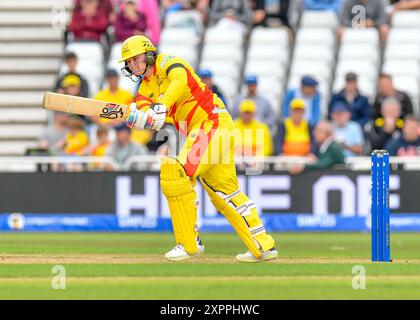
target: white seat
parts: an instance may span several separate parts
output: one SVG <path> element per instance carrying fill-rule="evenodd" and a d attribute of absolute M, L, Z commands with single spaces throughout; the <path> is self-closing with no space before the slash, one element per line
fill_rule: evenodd
<path fill-rule="evenodd" d="M 29 57 L 24 60 L 17 58 L 18 59 L 12 58 L 0 58 L 0 70 L 3 72 L 9 72 L 13 73 L 22 72 L 29 73 L 33 72 L 38 73 L 40 72 L 45 73 L 55 73 L 59 70 L 60 62 L 59 58 L 29 58 Z"/>
<path fill-rule="evenodd" d="M 190 63 L 193 67 L 194 68 L 196 67 L 198 60 L 198 55 L 197 50 L 194 49 L 196 48 L 186 46 L 182 46 L 171 44 L 166 44 L 168 45 L 163 45 L 159 46 L 159 52 L 161 53 L 168 54 L 180 57 L 184 59 Z"/>
<path fill-rule="evenodd" d="M 276 60 L 281 61 L 284 65 L 288 64 L 289 60 L 289 49 L 282 46 L 276 43 L 266 46 L 263 51 L 260 45 L 251 45 L 248 50 L 247 57 L 248 59 L 255 60 L 261 59 L 262 60 L 268 59 L 271 60 Z"/>
<path fill-rule="evenodd" d="M 284 84 L 282 81 L 275 77 L 267 76 L 260 76 L 262 77 L 258 77 L 258 92 L 263 95 L 268 94 L 276 97 L 280 97 L 283 93 L 284 89 Z M 246 86 L 244 83 L 241 88 L 242 93 L 246 92 Z"/>
<path fill-rule="evenodd" d="M 121 47 L 122 43 L 121 42 L 117 42 L 113 44 L 110 51 L 110 59 L 116 60 L 117 61 L 121 59 Z"/>
<path fill-rule="evenodd" d="M 44 129 L 44 124 L 2 124 L 0 127 L 0 138 L 3 139 L 38 139 L 43 131 Z"/>
<path fill-rule="evenodd" d="M 334 30 L 338 27 L 338 21 L 337 14 L 332 11 L 323 11 L 305 10 L 302 14 L 300 26 L 303 27 L 310 27 L 315 28 L 313 27 L 320 28 L 318 27 L 328 28 Z"/>
<path fill-rule="evenodd" d="M 173 44 L 178 45 L 185 44 L 194 45 L 194 46 L 198 44 L 199 38 L 196 33 L 193 29 L 183 28 L 164 28 L 162 31 L 160 41 L 161 44 Z"/>
<path fill-rule="evenodd" d="M 203 60 L 200 65 L 200 69 L 208 69 L 212 71 L 215 76 L 230 76 L 236 79 L 240 78 L 239 77 L 239 67 L 236 65 L 229 62 L 224 62 L 216 60 Z"/>
<path fill-rule="evenodd" d="M 296 39 L 296 43 L 301 44 L 299 43 L 310 44 L 319 44 L 321 43 L 326 46 L 334 47 L 336 40 L 334 33 L 330 29 L 326 28 L 299 28 Z"/>
<path fill-rule="evenodd" d="M 33 148 L 37 146 L 37 141 L 33 140 L 31 141 L 0 141 L 0 155 L 23 155 L 25 152 L 27 148 Z"/>
<path fill-rule="evenodd" d="M 338 63 L 336 71 L 336 77 L 344 77 L 345 74 L 349 72 L 353 72 L 360 76 L 366 76 L 372 78 L 372 79 L 377 77 L 378 71 L 377 67 L 373 65 L 370 61 L 366 60 L 343 60 Z"/>
<path fill-rule="evenodd" d="M 22 123 L 35 123 L 39 122 L 42 123 L 47 121 L 47 111 L 42 108 L 2 108 L 0 114 L 0 123 L 13 123 L 17 122 Z"/>
<path fill-rule="evenodd" d="M 245 69 L 245 74 L 253 74 L 259 76 L 274 76 L 278 78 L 279 79 L 284 79 L 285 74 L 285 70 L 281 62 L 280 61 L 272 60 L 265 60 L 261 61 L 258 60 L 254 61 L 247 61 L 247 63 Z"/>
<path fill-rule="evenodd" d="M 343 35 L 342 40 L 342 44 L 362 44 L 360 43 L 368 44 L 372 44 L 376 46 L 380 45 L 379 44 L 379 35 L 377 30 L 373 28 L 360 29 L 350 28 L 346 28 Z"/>
<path fill-rule="evenodd" d="M 62 30 L 58 29 L 53 29 L 50 25 L 46 27 L 21 27 L 17 28 L 13 27 L 0 27 L 0 41 L 12 41 L 16 42 L 33 41 L 39 42 L 44 41 L 61 41 L 63 38 L 63 34 Z"/>
<path fill-rule="evenodd" d="M 309 45 L 302 44 L 298 44 L 295 48 L 293 58 L 293 60 L 307 60 L 311 59 L 318 60 L 322 60 L 329 64 L 334 63 L 334 58 L 335 52 L 331 48 L 327 46 L 323 46 L 322 44 L 317 45 L 313 44 Z"/>
<path fill-rule="evenodd" d="M 392 28 L 390 32 L 388 37 L 387 42 L 388 45 L 392 44 L 413 43 L 420 44 L 420 38 L 419 36 L 420 32 L 420 28 Z"/>
<path fill-rule="evenodd" d="M 4 11 L 0 10 L 0 26 L 6 26 L 10 25 L 17 26 L 51 26 L 52 20 L 52 14 L 50 10 L 44 11 L 39 11 L 34 14 L 34 12 L 26 11 L 22 10 L 16 11 Z M 69 21 L 69 11 L 63 9 L 60 14 L 61 22 L 63 26 L 67 25 Z"/>
<path fill-rule="evenodd" d="M 386 60 L 383 66 L 383 70 L 384 72 L 393 76 L 413 76 L 417 78 L 418 80 L 420 77 L 420 66 L 418 60 Z"/>
<path fill-rule="evenodd" d="M 399 11 L 395 12 L 392 18 L 392 27 L 399 28 L 420 28 L 420 10 L 410 10 L 406 11 Z"/>
<path fill-rule="evenodd" d="M 0 56 L 27 57 L 61 57 L 63 53 L 64 48 L 62 43 L 50 43 L 46 42 L 36 43 L 30 43 L 30 50 L 28 50 L 28 43 L 22 43 L 6 42 L 4 43 L 0 43 Z"/>
<path fill-rule="evenodd" d="M 0 89 L 3 90 L 11 89 L 32 90 L 49 90 L 53 87 L 56 75 L 18 75 L 12 74 L 8 75 L 2 74 L 0 76 Z"/>
<path fill-rule="evenodd" d="M 0 107 L 39 107 L 43 97 L 44 91 L 0 91 Z M 19 76 L 18 80 L 21 79 L 23 80 L 26 77 Z M 3 78 L 6 79 L 8 78 Z"/>
<path fill-rule="evenodd" d="M 243 54 L 242 50 L 238 50 L 238 49 L 235 45 L 229 46 L 231 45 L 224 45 L 222 49 L 219 45 L 214 45 L 208 44 L 203 47 L 202 59 L 207 60 L 222 60 L 226 61 L 227 60 L 235 62 L 233 63 L 241 64 L 243 61 Z"/>
<path fill-rule="evenodd" d="M 378 66 L 380 56 L 380 52 L 377 46 L 367 43 L 365 43 L 356 45 L 348 44 L 342 46 L 339 51 L 339 61 L 344 60 L 359 60 L 368 59 L 374 63 Z"/>
<path fill-rule="evenodd" d="M 241 47 L 243 43 L 243 37 L 242 33 L 238 32 L 221 32 L 219 28 L 218 28 L 211 27 L 207 29 L 205 36 L 205 45 L 214 44 L 223 44 L 236 45 L 237 47 Z"/>
<path fill-rule="evenodd" d="M 332 66 L 322 60 L 316 60 L 318 61 L 310 60 L 294 60 L 291 69 L 291 74 L 296 76 L 311 75 L 315 76 L 319 80 L 323 79 L 328 82 L 331 80 L 332 72 Z"/>
<path fill-rule="evenodd" d="M 420 60 L 420 43 L 403 43 L 401 44 L 390 44 L 386 47 L 385 54 L 385 60 L 404 60 L 408 59 L 410 60 L 415 59 Z"/>
<path fill-rule="evenodd" d="M 103 59 L 103 49 L 100 43 L 94 42 L 71 42 L 66 46 L 65 51 L 68 52 L 74 52 L 77 56 L 79 61 L 86 60 L 92 61 L 96 61 L 100 63 L 102 63 Z"/>
<path fill-rule="evenodd" d="M 418 79 L 416 77 L 412 76 L 397 76 L 393 77 L 393 82 L 395 86 L 396 89 L 407 92 L 408 93 L 412 96 L 416 97 L 420 96 L 420 83 Z"/>
<path fill-rule="evenodd" d="M 286 28 L 273 28 L 255 27 L 251 34 L 250 41 L 250 45 L 263 44 L 276 44 L 281 46 L 285 48 L 289 48 L 289 34 Z"/>

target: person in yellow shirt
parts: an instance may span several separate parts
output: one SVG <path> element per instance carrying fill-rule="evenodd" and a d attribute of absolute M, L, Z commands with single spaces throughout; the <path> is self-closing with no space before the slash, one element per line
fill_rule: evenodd
<path fill-rule="evenodd" d="M 92 156 L 104 156 L 106 153 L 107 148 L 110 146 L 111 142 L 108 137 L 108 128 L 103 126 L 104 127 L 99 127 L 96 133 L 98 143 L 91 148 L 91 152 L 90 152 Z"/>
<path fill-rule="evenodd" d="M 239 156 L 255 156 L 259 157 L 266 156 L 271 156 L 273 147 L 272 144 L 272 140 L 269 128 L 266 124 L 256 120 L 256 106 L 255 101 L 248 99 L 242 101 L 239 107 L 239 117 L 235 121 L 235 154 Z"/>
<path fill-rule="evenodd" d="M 275 151 L 276 155 L 297 156 L 308 156 L 314 148 L 312 133 L 313 129 L 305 117 L 305 100 L 296 98 L 291 101 L 290 106 L 291 111 L 290 113 L 290 117 L 286 118 L 280 125 L 278 131 L 274 137 Z"/>
<path fill-rule="evenodd" d="M 234 129 L 234 123 L 224 104 L 203 82 L 186 60 L 172 55 L 160 54 L 150 40 L 143 36 L 136 35 L 125 40 L 121 47 L 123 67 L 122 72 L 134 81 L 141 81 L 136 98 L 136 104 L 131 104 L 127 124 L 131 128 L 141 129 L 150 128 L 160 131 L 165 123 L 172 124 L 186 140 L 178 154 L 173 156 L 163 156 L 161 164 L 160 187 L 167 200 L 171 216 L 177 246 L 165 254 L 165 258 L 171 261 L 184 260 L 198 255 L 204 252 L 204 247 L 198 233 L 197 224 L 197 195 L 194 189 L 197 178 L 206 191 L 216 209 L 227 218 L 248 249 L 246 253 L 237 255 L 236 259 L 241 262 L 257 262 L 275 259 L 278 255 L 274 240 L 266 231 L 259 217 L 256 206 L 239 187 L 234 160 L 234 142 L 231 133 Z"/>
<path fill-rule="evenodd" d="M 78 117 L 72 117 L 68 123 L 68 129 L 69 131 L 65 138 L 65 147 L 64 152 L 68 155 L 83 155 L 85 151 L 89 144 L 88 134 L 83 130 L 83 120 Z"/>
<path fill-rule="evenodd" d="M 118 72 L 112 69 L 108 69 L 106 75 L 107 87 L 101 90 L 95 95 L 94 99 L 118 104 L 129 105 L 134 101 L 134 95 L 130 91 L 123 89 L 119 87 L 119 77 Z M 113 127 L 119 125 L 119 120 L 111 120 L 103 118 L 97 117 L 93 117 L 91 120 L 99 126 L 101 125 L 105 125 L 109 127 Z"/>

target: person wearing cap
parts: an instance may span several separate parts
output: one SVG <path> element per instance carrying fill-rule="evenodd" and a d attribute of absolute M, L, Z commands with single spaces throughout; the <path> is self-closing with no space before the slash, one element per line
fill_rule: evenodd
<path fill-rule="evenodd" d="M 208 69 L 203 69 L 199 71 L 199 75 L 203 83 L 205 83 L 210 90 L 218 97 L 222 100 L 225 105 L 227 104 L 226 99 L 225 99 L 223 94 L 219 87 L 215 84 L 213 82 L 213 73 Z"/>
<path fill-rule="evenodd" d="M 242 101 L 239 108 L 240 114 L 239 118 L 235 120 L 235 154 L 239 156 L 270 156 L 272 153 L 272 141 L 270 131 L 267 125 L 255 119 L 256 117 L 256 103 L 252 100 L 248 99 L 243 101 Z"/>
<path fill-rule="evenodd" d="M 112 69 L 108 69 L 106 73 L 106 78 L 107 86 L 101 90 L 96 94 L 94 98 L 98 100 L 114 103 L 118 104 L 129 105 L 134 101 L 134 95 L 129 91 L 119 87 L 119 75 L 116 70 Z M 119 121 L 115 122 L 111 120 L 100 118 L 94 119 L 94 123 L 105 124 L 111 126 L 115 125 L 119 123 Z"/>
<path fill-rule="evenodd" d="M 244 94 L 240 94 L 236 99 L 230 111 L 231 114 L 234 119 L 238 118 L 239 114 L 239 107 L 242 101 L 249 99 L 253 100 L 256 106 L 256 119 L 261 122 L 266 123 L 269 127 L 271 131 L 274 130 L 276 123 L 276 115 L 270 102 L 270 101 L 263 96 L 258 93 L 258 81 L 257 76 L 251 74 L 245 76 L 244 82 L 247 90 Z"/>
<path fill-rule="evenodd" d="M 331 113 L 333 106 L 339 103 L 346 105 L 351 114 L 351 120 L 359 123 L 362 128 L 366 125 L 370 118 L 370 109 L 371 107 L 367 96 L 362 95 L 358 88 L 358 79 L 356 73 L 350 72 L 345 75 L 345 84 L 344 88 L 340 91 L 332 95 L 328 108 L 328 116 L 331 120 Z"/>
<path fill-rule="evenodd" d="M 314 147 L 312 133 L 313 128 L 305 118 L 305 101 L 302 99 L 293 99 L 290 104 L 290 116 L 280 123 L 279 128 L 274 138 L 275 154 L 279 155 L 296 156 L 306 156 L 310 154 Z"/>
<path fill-rule="evenodd" d="M 137 155 L 147 155 L 148 151 L 146 147 L 142 145 L 136 143 L 131 140 L 131 129 L 127 127 L 124 122 L 115 128 L 116 132 L 116 139 L 107 149 L 105 155 L 114 158 L 119 165 L 124 165 L 125 162 L 129 157 Z"/>
<path fill-rule="evenodd" d="M 320 112 L 321 98 L 320 94 L 317 88 L 318 83 L 313 77 L 309 76 L 303 76 L 301 80 L 301 84 L 300 88 L 289 89 L 286 94 L 283 103 L 282 113 L 282 117 L 285 118 L 289 117 L 290 109 L 290 104 L 293 99 L 298 98 L 305 100 L 305 117 L 309 122 L 310 125 L 314 126 L 320 120 L 321 114 Z"/>
<path fill-rule="evenodd" d="M 71 74 L 65 76 L 62 81 L 60 86 L 64 89 L 63 93 L 70 95 L 77 96 L 79 96 L 81 83 L 80 78 L 75 75 Z"/>
<path fill-rule="evenodd" d="M 259 216 L 256 204 L 240 189 L 234 159 L 234 142 L 231 134 L 236 127 L 225 105 L 201 80 L 197 73 L 186 60 L 181 57 L 160 53 L 147 37 L 138 35 L 128 38 L 121 46 L 121 61 L 124 65 L 122 72 L 134 81 L 140 81 L 135 103 L 130 104 L 127 126 L 140 130 L 147 128 L 159 131 L 166 125 L 172 125 L 186 139 L 179 152 L 161 158 L 160 182 L 161 190 L 167 201 L 174 231 L 175 246 L 164 255 L 167 260 L 178 261 L 193 258 L 204 253 L 204 247 L 197 226 L 197 195 L 194 187 L 199 179 L 216 210 L 224 215 L 233 227 L 248 250 L 235 256 L 238 261 L 246 263 L 255 263 L 274 259 L 278 257 L 274 239 L 267 233 Z"/>
<path fill-rule="evenodd" d="M 78 77 L 80 80 L 80 91 L 78 95 L 79 96 L 84 97 L 88 97 L 89 95 L 89 86 L 87 80 L 81 75 L 76 71 L 77 65 L 77 55 L 73 52 L 69 52 L 65 54 L 64 61 L 66 65 L 67 69 L 67 72 L 57 80 L 53 89 L 54 92 L 63 93 L 65 93 L 65 89 L 62 87 L 62 83 L 64 79 L 65 78 L 69 75 L 73 75 Z"/>
<path fill-rule="evenodd" d="M 334 133 L 335 141 L 340 144 L 343 149 L 344 155 L 345 157 L 354 156 L 358 156 L 363 155 L 364 151 L 364 138 L 362 129 L 359 123 L 351 120 L 351 114 L 347 107 L 347 105 L 341 102 L 337 102 L 332 108 L 331 113 L 331 117 L 334 128 Z"/>

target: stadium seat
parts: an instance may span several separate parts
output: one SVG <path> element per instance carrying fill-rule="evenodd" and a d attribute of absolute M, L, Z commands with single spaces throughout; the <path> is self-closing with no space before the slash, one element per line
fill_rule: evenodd
<path fill-rule="evenodd" d="M 420 61 L 420 43 L 404 43 L 400 44 L 388 44 L 385 51 L 385 60 L 407 60 L 416 59 Z"/>
<path fill-rule="evenodd" d="M 56 58 L 29 58 L 29 57 L 24 60 L 24 63 L 22 63 L 22 59 L 16 58 L 0 58 L 0 69 L 3 73 L 7 72 L 14 73 L 28 73 L 26 72 L 35 73 L 51 73 L 55 74 L 59 68 L 60 64 L 60 59 Z"/>
<path fill-rule="evenodd" d="M 216 76 L 230 76 L 236 80 L 234 81 L 238 81 L 239 77 L 239 67 L 236 65 L 226 61 L 212 60 L 201 61 L 200 69 L 208 69 L 212 71 L 215 77 Z"/>
<path fill-rule="evenodd" d="M 202 60 L 221 60 L 226 61 L 227 59 L 234 62 L 239 66 L 243 63 L 244 58 L 242 50 L 238 50 L 237 46 L 233 45 L 224 45 L 222 49 L 217 45 L 208 44 L 203 47 L 202 56 Z"/>
<path fill-rule="evenodd" d="M 250 44 L 255 45 L 257 44 L 262 45 L 262 44 L 266 45 L 270 45 L 270 46 L 274 44 L 279 45 L 285 48 L 289 48 L 289 34 L 287 28 L 273 28 L 255 27 L 251 34 L 250 40 Z"/>
<path fill-rule="evenodd" d="M 328 28 L 334 31 L 338 26 L 338 18 L 336 13 L 332 11 L 321 11 L 305 10 L 302 14 L 300 26 L 304 28 Z"/>
<path fill-rule="evenodd" d="M 268 76 L 272 75 L 277 77 L 279 79 L 284 79 L 285 74 L 285 70 L 281 62 L 276 60 L 266 60 L 260 61 L 256 60 L 254 61 L 248 61 L 245 67 L 245 74 L 253 74 L 259 76 Z"/>
<path fill-rule="evenodd" d="M 42 101 L 43 95 L 43 91 L 34 91 L 0 91 L 0 107 L 4 107 L 25 108 L 34 106 L 34 101 L 38 102 L 38 103 Z M 20 74 L 19 78 L 20 80 L 22 76 Z"/>
<path fill-rule="evenodd" d="M 369 44 L 377 46 L 379 46 L 379 35 L 377 30 L 373 28 L 361 29 L 347 28 L 344 33 L 342 39 L 342 45 L 349 44 L 355 45 L 360 44 Z"/>
<path fill-rule="evenodd" d="M 209 28 L 208 28 L 205 34 L 205 45 L 209 45 L 209 44 L 213 45 L 217 44 L 222 45 L 227 44 L 231 45 L 242 46 L 243 42 L 243 35 L 239 32 L 220 32 L 220 29 L 211 27 Z"/>
<path fill-rule="evenodd" d="M 406 11 L 399 11 L 395 12 L 392 18 L 392 27 L 395 28 L 420 28 L 420 10 L 410 10 Z"/>
<path fill-rule="evenodd" d="M 267 59 L 272 60 L 276 60 L 281 61 L 285 66 L 289 61 L 289 49 L 282 46 L 278 44 L 273 44 L 267 47 L 263 50 L 261 50 L 261 46 L 257 44 L 252 44 L 248 49 L 247 58 L 253 60 L 263 60 Z"/>
<path fill-rule="evenodd" d="M 420 65 L 418 60 L 386 60 L 383 66 L 383 71 L 393 76 L 412 76 L 418 78 L 416 79 L 420 79 Z"/>
<path fill-rule="evenodd" d="M 33 148 L 37 146 L 37 141 L 24 140 L 22 141 L 0 141 L 0 155 L 15 156 L 19 156 L 23 155 L 28 148 Z"/>
<path fill-rule="evenodd" d="M 33 41 L 41 42 L 42 41 L 59 41 L 63 40 L 63 34 L 62 30 L 58 29 L 53 29 L 50 25 L 47 27 L 21 27 L 17 28 L 5 27 L 0 27 L 0 41 L 12 41 L 16 42 Z"/>
<path fill-rule="evenodd" d="M 396 88 L 397 89 L 409 93 L 411 96 L 418 97 L 420 96 L 420 84 L 419 79 L 413 76 L 397 76 L 393 77 L 393 83 Z"/>
<path fill-rule="evenodd" d="M 330 65 L 328 65 L 325 61 L 321 60 L 313 61 L 315 60 L 294 60 L 292 64 L 291 71 L 291 75 L 298 76 L 311 75 L 320 80 L 322 79 L 328 82 L 331 80 L 332 73 L 332 69 Z"/>
<path fill-rule="evenodd" d="M 51 89 L 53 87 L 55 79 L 56 79 L 56 75 L 26 75 L 4 74 L 0 74 L 0 90 L 5 90 L 10 89 L 17 90 L 15 89 L 24 90 L 42 90 L 46 91 Z"/>
<path fill-rule="evenodd" d="M 338 61 L 349 60 L 362 60 L 367 59 L 371 61 L 377 67 L 379 66 L 380 52 L 378 48 L 374 45 L 367 43 L 355 45 L 350 44 L 346 44 L 340 47 L 338 58 Z"/>
<path fill-rule="evenodd" d="M 373 98 L 376 94 L 376 78 L 373 79 L 369 77 L 363 76 L 358 76 L 358 87 L 361 92 L 371 98 Z M 334 81 L 333 88 L 333 93 L 339 92 L 340 91 L 344 88 L 345 82 L 344 76 L 337 76 Z"/>
<path fill-rule="evenodd" d="M 318 44 L 322 43 L 325 46 L 334 47 L 336 42 L 334 33 L 328 28 L 300 28 L 297 33 L 296 41 L 297 43 L 312 44 Z"/>
<path fill-rule="evenodd" d="M 101 64 L 103 63 L 103 58 L 104 54 L 103 49 L 101 44 L 97 42 L 70 42 L 65 49 L 66 52 L 72 52 L 76 53 L 79 61 L 90 60 L 88 61 L 93 61 L 97 62 Z"/>
<path fill-rule="evenodd" d="M 334 63 L 335 55 L 335 51 L 331 48 L 327 46 L 319 45 L 313 45 L 299 44 L 294 48 L 293 61 L 302 60 L 308 60 L 313 59 L 318 61 L 319 60 L 325 61 L 326 63 L 330 64 Z"/>
<path fill-rule="evenodd" d="M 44 128 L 44 124 L 5 124 L 3 123 L 0 127 L 0 139 L 38 139 L 40 136 Z"/>
<path fill-rule="evenodd" d="M 0 123 L 40 123 L 44 123 L 47 119 L 47 111 L 42 108 L 1 108 L 0 117 Z"/>
<path fill-rule="evenodd" d="M 173 55 L 178 56 L 186 60 L 191 65 L 195 68 L 197 67 L 198 59 L 198 54 L 196 49 L 172 44 L 165 44 L 167 45 L 163 45 L 159 46 L 159 52 L 161 53 Z"/>
<path fill-rule="evenodd" d="M 337 65 L 336 72 L 336 77 L 344 77 L 345 74 L 349 72 L 353 72 L 360 76 L 366 76 L 372 79 L 377 77 L 378 71 L 377 67 L 372 64 L 371 61 L 366 60 L 349 60 L 339 61 Z"/>
<path fill-rule="evenodd" d="M 190 46 L 195 46 L 198 44 L 199 38 L 195 31 L 191 29 L 185 28 L 164 28 L 161 34 L 160 43 L 165 45 L 169 44 L 173 44 L 177 45 L 186 44 Z"/>
<path fill-rule="evenodd" d="M 63 45 L 60 43 L 50 43 L 46 42 L 36 43 L 31 43 L 29 51 L 28 48 L 28 44 L 26 43 L 2 42 L 4 43 L 0 43 L 0 57 L 52 57 L 57 58 L 62 56 L 63 50 Z"/>
<path fill-rule="evenodd" d="M 52 20 L 52 13 L 49 11 L 43 11 L 35 13 L 28 11 L 4 11 L 0 10 L 0 26 L 9 26 L 9 25 L 26 27 L 27 26 L 51 26 Z M 64 9 L 61 13 L 62 24 L 67 25 L 69 21 L 69 17 L 70 13 Z"/>
<path fill-rule="evenodd" d="M 420 28 L 392 28 L 390 32 L 387 41 L 387 45 L 394 44 L 413 43 L 420 44 L 420 39 L 419 35 L 420 33 Z"/>

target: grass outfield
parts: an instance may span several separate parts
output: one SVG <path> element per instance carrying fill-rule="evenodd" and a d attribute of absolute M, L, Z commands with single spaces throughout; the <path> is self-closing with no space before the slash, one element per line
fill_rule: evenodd
<path fill-rule="evenodd" d="M 370 234 L 326 233 L 290 233 L 274 234 L 281 257 L 275 261 L 251 265 L 237 263 L 233 255 L 246 250 L 235 234 L 201 234 L 207 252 L 201 257 L 176 263 L 163 260 L 163 254 L 173 246 L 173 235 L 166 233 L 65 233 L 56 234 L 0 233 L 0 299 L 393 299 L 397 298 L 420 299 L 420 234 L 392 234 L 391 252 L 395 262 L 388 264 L 370 263 Z M 64 265 L 66 272 L 66 290 L 53 290 L 51 284 L 53 278 L 52 269 L 53 265 Z M 356 290 L 352 288 L 352 268 L 356 265 L 363 265 L 366 271 L 366 290 Z"/>

